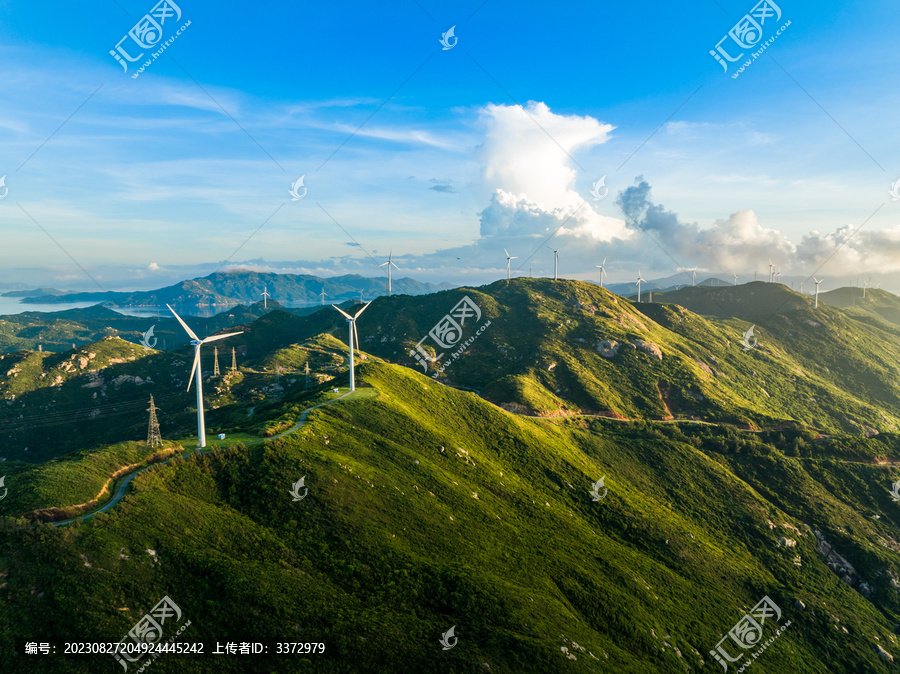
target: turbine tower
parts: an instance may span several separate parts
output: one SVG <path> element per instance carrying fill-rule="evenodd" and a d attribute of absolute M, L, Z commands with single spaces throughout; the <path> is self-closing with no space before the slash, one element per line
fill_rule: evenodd
<path fill-rule="evenodd" d="M 554 280 L 558 280 L 558 248 L 557 250 L 553 250 L 554 254 Z"/>
<path fill-rule="evenodd" d="M 388 295 L 390 296 L 392 293 L 392 278 L 391 267 L 397 268 L 399 271 L 399 267 L 392 261 L 392 249 L 390 249 L 388 261 L 380 265 L 380 267 L 387 266 L 388 270 Z"/>
<path fill-rule="evenodd" d="M 642 276 L 640 270 L 639 271 L 639 275 L 636 284 L 638 288 L 638 298 L 637 300 L 639 304 L 641 301 L 641 283 L 647 281 L 642 278 Z"/>
<path fill-rule="evenodd" d="M 604 266 L 607 258 L 604 258 L 604 262 L 600 265 L 596 265 L 600 270 L 600 287 L 603 288 L 603 277 L 605 273 Z"/>
<path fill-rule="evenodd" d="M 195 350 L 194 360 L 187 390 L 189 391 L 191 385 L 196 377 L 197 414 L 198 422 L 198 445 L 201 450 L 206 446 L 205 424 L 202 391 L 202 374 L 200 356 L 201 346 L 206 343 L 221 340 L 242 333 L 243 331 L 218 335 L 210 336 L 202 340 L 194 333 L 174 310 L 167 303 L 167 306 L 191 339 L 191 344 Z"/>
<path fill-rule="evenodd" d="M 355 392 L 354 346 L 356 340 L 356 347 L 358 352 L 358 334 L 356 328 L 356 321 L 363 312 L 372 302 L 366 304 L 352 317 L 347 313 L 335 305 L 331 305 L 346 318 L 349 330 L 349 349 L 350 371 L 350 390 Z"/>
<path fill-rule="evenodd" d="M 269 295 L 267 292 L 267 288 L 268 287 L 264 286 L 264 292 L 261 294 L 264 298 L 264 309 L 268 308 L 267 307 L 267 297 L 268 299 Z"/>
<path fill-rule="evenodd" d="M 517 257 L 509 255 L 508 250 L 504 249 L 507 259 L 507 270 L 508 274 L 507 281 L 509 282 L 511 275 L 511 268 L 510 264 L 512 259 L 517 259 Z"/>
<path fill-rule="evenodd" d="M 815 292 L 815 305 L 814 309 L 818 307 L 818 303 L 819 285 L 822 281 L 823 280 L 818 280 L 814 278 L 814 282 L 816 287 Z"/>

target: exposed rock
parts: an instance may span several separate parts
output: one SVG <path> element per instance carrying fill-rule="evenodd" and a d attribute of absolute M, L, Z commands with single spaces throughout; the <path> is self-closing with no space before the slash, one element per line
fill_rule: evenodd
<path fill-rule="evenodd" d="M 597 348 L 601 356 L 608 358 L 612 358 L 616 356 L 620 347 L 620 343 L 614 340 L 604 340 L 599 343 Z"/>
<path fill-rule="evenodd" d="M 652 342 L 639 339 L 632 342 L 632 343 L 635 348 L 640 350 L 655 359 L 661 361 L 663 358 L 663 353 L 659 346 Z"/>
<path fill-rule="evenodd" d="M 784 537 L 778 539 L 778 545 L 786 547 L 796 547 L 796 540 Z"/>
<path fill-rule="evenodd" d="M 886 661 L 893 662 L 894 659 L 892 655 L 885 650 L 881 645 L 877 644 L 875 650 L 879 657 Z"/>
<path fill-rule="evenodd" d="M 804 610 L 807 608 L 806 607 L 805 603 L 798 599 L 794 601 L 794 606 L 799 610 Z"/>

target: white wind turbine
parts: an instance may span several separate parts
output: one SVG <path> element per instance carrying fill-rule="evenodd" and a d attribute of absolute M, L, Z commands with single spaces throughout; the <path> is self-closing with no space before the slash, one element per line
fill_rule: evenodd
<path fill-rule="evenodd" d="M 350 390 L 355 392 L 354 346 L 356 342 L 356 349 L 359 350 L 358 343 L 358 334 L 356 328 L 356 321 L 363 312 L 372 302 L 365 304 L 353 317 L 335 305 L 331 305 L 344 316 L 348 322 L 349 332 L 349 349 L 350 371 Z"/>
<path fill-rule="evenodd" d="M 388 261 L 379 265 L 380 267 L 387 266 L 389 278 L 388 279 L 388 295 L 390 296 L 392 293 L 392 276 L 391 267 L 397 268 L 399 271 L 399 267 L 392 261 L 392 249 L 390 249 Z"/>
<path fill-rule="evenodd" d="M 774 266 L 770 259 L 769 264 L 769 271 L 768 282 L 772 282 L 774 278 Z"/>
<path fill-rule="evenodd" d="M 504 251 L 506 255 L 507 259 L 507 268 L 508 276 L 507 281 L 509 281 L 511 276 L 511 268 L 510 264 L 512 259 L 517 259 L 517 256 L 510 256 L 507 250 L 504 247 Z"/>
<path fill-rule="evenodd" d="M 697 267 L 692 268 L 688 269 L 683 267 L 684 271 L 688 271 L 691 272 L 692 276 L 692 287 L 695 286 L 695 282 Z"/>
<path fill-rule="evenodd" d="M 189 382 L 187 390 L 189 391 L 192 382 L 196 378 L 197 415 L 198 421 L 198 445 L 201 450 L 206 444 L 205 423 L 202 390 L 202 374 L 200 356 L 200 351 L 203 344 L 224 339 L 242 333 L 242 331 L 220 335 L 210 336 L 202 340 L 196 335 L 168 304 L 166 305 L 190 337 L 195 350 L 195 354 Z"/>
<path fill-rule="evenodd" d="M 637 300 L 639 304 L 641 301 L 641 283 L 646 281 L 647 280 L 643 279 L 640 271 L 639 269 L 639 275 L 636 284 L 638 288 L 638 296 Z"/>
<path fill-rule="evenodd" d="M 553 250 L 554 254 L 554 280 L 558 280 L 558 273 L 557 275 L 558 267 L 558 248 L 557 250 Z"/>
<path fill-rule="evenodd" d="M 604 274 L 606 274 L 604 267 L 607 258 L 604 258 L 604 262 L 600 265 L 596 265 L 600 270 L 600 287 L 603 288 L 603 278 Z"/>
<path fill-rule="evenodd" d="M 324 307 L 326 294 L 324 290 L 324 285 L 321 292 L 318 296 L 321 298 L 321 303 Z"/>
<path fill-rule="evenodd" d="M 818 307 L 818 303 L 819 285 L 822 281 L 823 280 L 818 280 L 814 278 L 814 282 L 816 287 L 815 292 L 815 305 L 814 309 Z"/>
<path fill-rule="evenodd" d="M 734 286 L 738 285 L 737 284 L 738 279 L 738 275 L 735 273 L 733 273 L 734 281 Z"/>
<path fill-rule="evenodd" d="M 264 286 L 264 292 L 261 294 L 264 298 L 264 309 L 267 308 L 267 299 L 270 295 L 267 292 L 267 288 L 268 287 Z"/>

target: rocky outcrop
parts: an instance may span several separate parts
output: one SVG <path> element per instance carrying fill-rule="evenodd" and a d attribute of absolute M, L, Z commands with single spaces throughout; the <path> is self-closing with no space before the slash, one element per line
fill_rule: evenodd
<path fill-rule="evenodd" d="M 663 353 L 659 346 L 652 342 L 639 339 L 632 342 L 632 343 L 637 350 L 639 350 L 653 358 L 660 361 L 663 359 Z"/>
<path fill-rule="evenodd" d="M 620 347 L 620 343 L 614 340 L 603 340 L 598 345 L 597 349 L 601 356 L 610 359 L 618 355 L 618 352 Z"/>

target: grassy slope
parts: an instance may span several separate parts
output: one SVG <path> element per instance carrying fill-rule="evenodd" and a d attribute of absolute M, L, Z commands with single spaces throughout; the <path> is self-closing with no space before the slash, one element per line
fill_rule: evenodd
<path fill-rule="evenodd" d="M 896 371 L 900 356 L 900 330 L 875 319 L 862 320 L 834 307 L 812 312 L 807 298 L 774 284 L 749 284 L 735 288 L 687 288 L 688 294 L 711 296 L 696 307 L 711 315 L 703 316 L 672 304 L 634 304 L 589 283 L 543 279 L 519 279 L 474 289 L 458 289 L 421 298 L 395 297 L 375 302 L 359 326 L 363 348 L 383 358 L 416 367 L 408 351 L 466 293 L 479 305 L 491 325 L 442 376 L 443 380 L 478 390 L 494 403 L 516 403 L 544 415 L 586 411 L 645 418 L 678 417 L 763 426 L 793 420 L 825 430 L 863 433 L 866 429 L 890 430 L 900 424 L 900 384 L 882 374 Z M 662 349 L 662 362 L 638 350 L 622 348 L 614 359 L 603 358 L 597 348 L 602 339 L 628 344 L 645 339 Z M 744 352 L 738 341 L 755 319 L 760 348 Z M 717 318 L 712 315 L 720 304 L 742 318 Z M 776 306 L 782 306 L 781 313 L 770 314 Z"/>
<path fill-rule="evenodd" d="M 192 621 L 191 638 L 323 638 L 329 651 L 317 671 L 411 671 L 482 671 L 486 661 L 494 672 L 683 672 L 686 663 L 695 671 L 726 629 L 765 594 L 773 598 L 795 624 L 759 661 L 765 672 L 889 671 L 873 652 L 875 640 L 892 651 L 897 592 L 879 572 L 898 570 L 896 553 L 869 541 L 890 538 L 897 523 L 881 468 L 784 455 L 756 437 L 725 431 L 680 430 L 598 420 L 535 420 L 510 415 L 469 394 L 446 388 L 405 368 L 370 361 L 359 369 L 359 377 L 378 391 L 378 398 L 338 403 L 315 412 L 300 433 L 249 451 L 240 447 L 151 469 L 133 481 L 137 490 L 109 514 L 67 530 L 5 528 L 0 549 L 0 572 L 6 575 L 0 608 L 0 642 L 6 650 L 15 636 L 120 638 L 163 594 L 169 594 Z M 822 563 L 810 534 L 794 534 L 781 525 L 823 530 L 830 538 L 842 528 L 853 534 L 833 542 L 878 589 L 874 605 L 843 583 Z M 153 667 L 162 672 L 208 672 L 200 661 L 164 655 Z M 600 503 L 591 502 L 587 489 L 604 474 L 610 494 Z M 460 644 L 444 653 L 436 640 L 454 623 Z M 303 475 L 309 497 L 294 504 L 287 491 Z M 218 659 L 217 671 L 246 671 L 244 661 Z M 68 671 L 96 671 L 89 659 L 78 659 Z M 782 534 L 799 540 L 791 551 L 775 546 Z M 859 517 L 862 508 L 882 511 L 880 522 Z M 575 652 L 577 661 L 566 660 L 559 647 Z M 805 612 L 794 607 L 794 598 L 807 603 Z M 573 640 L 599 658 L 575 649 Z M 144 549 L 157 550 L 158 564 Z"/>

